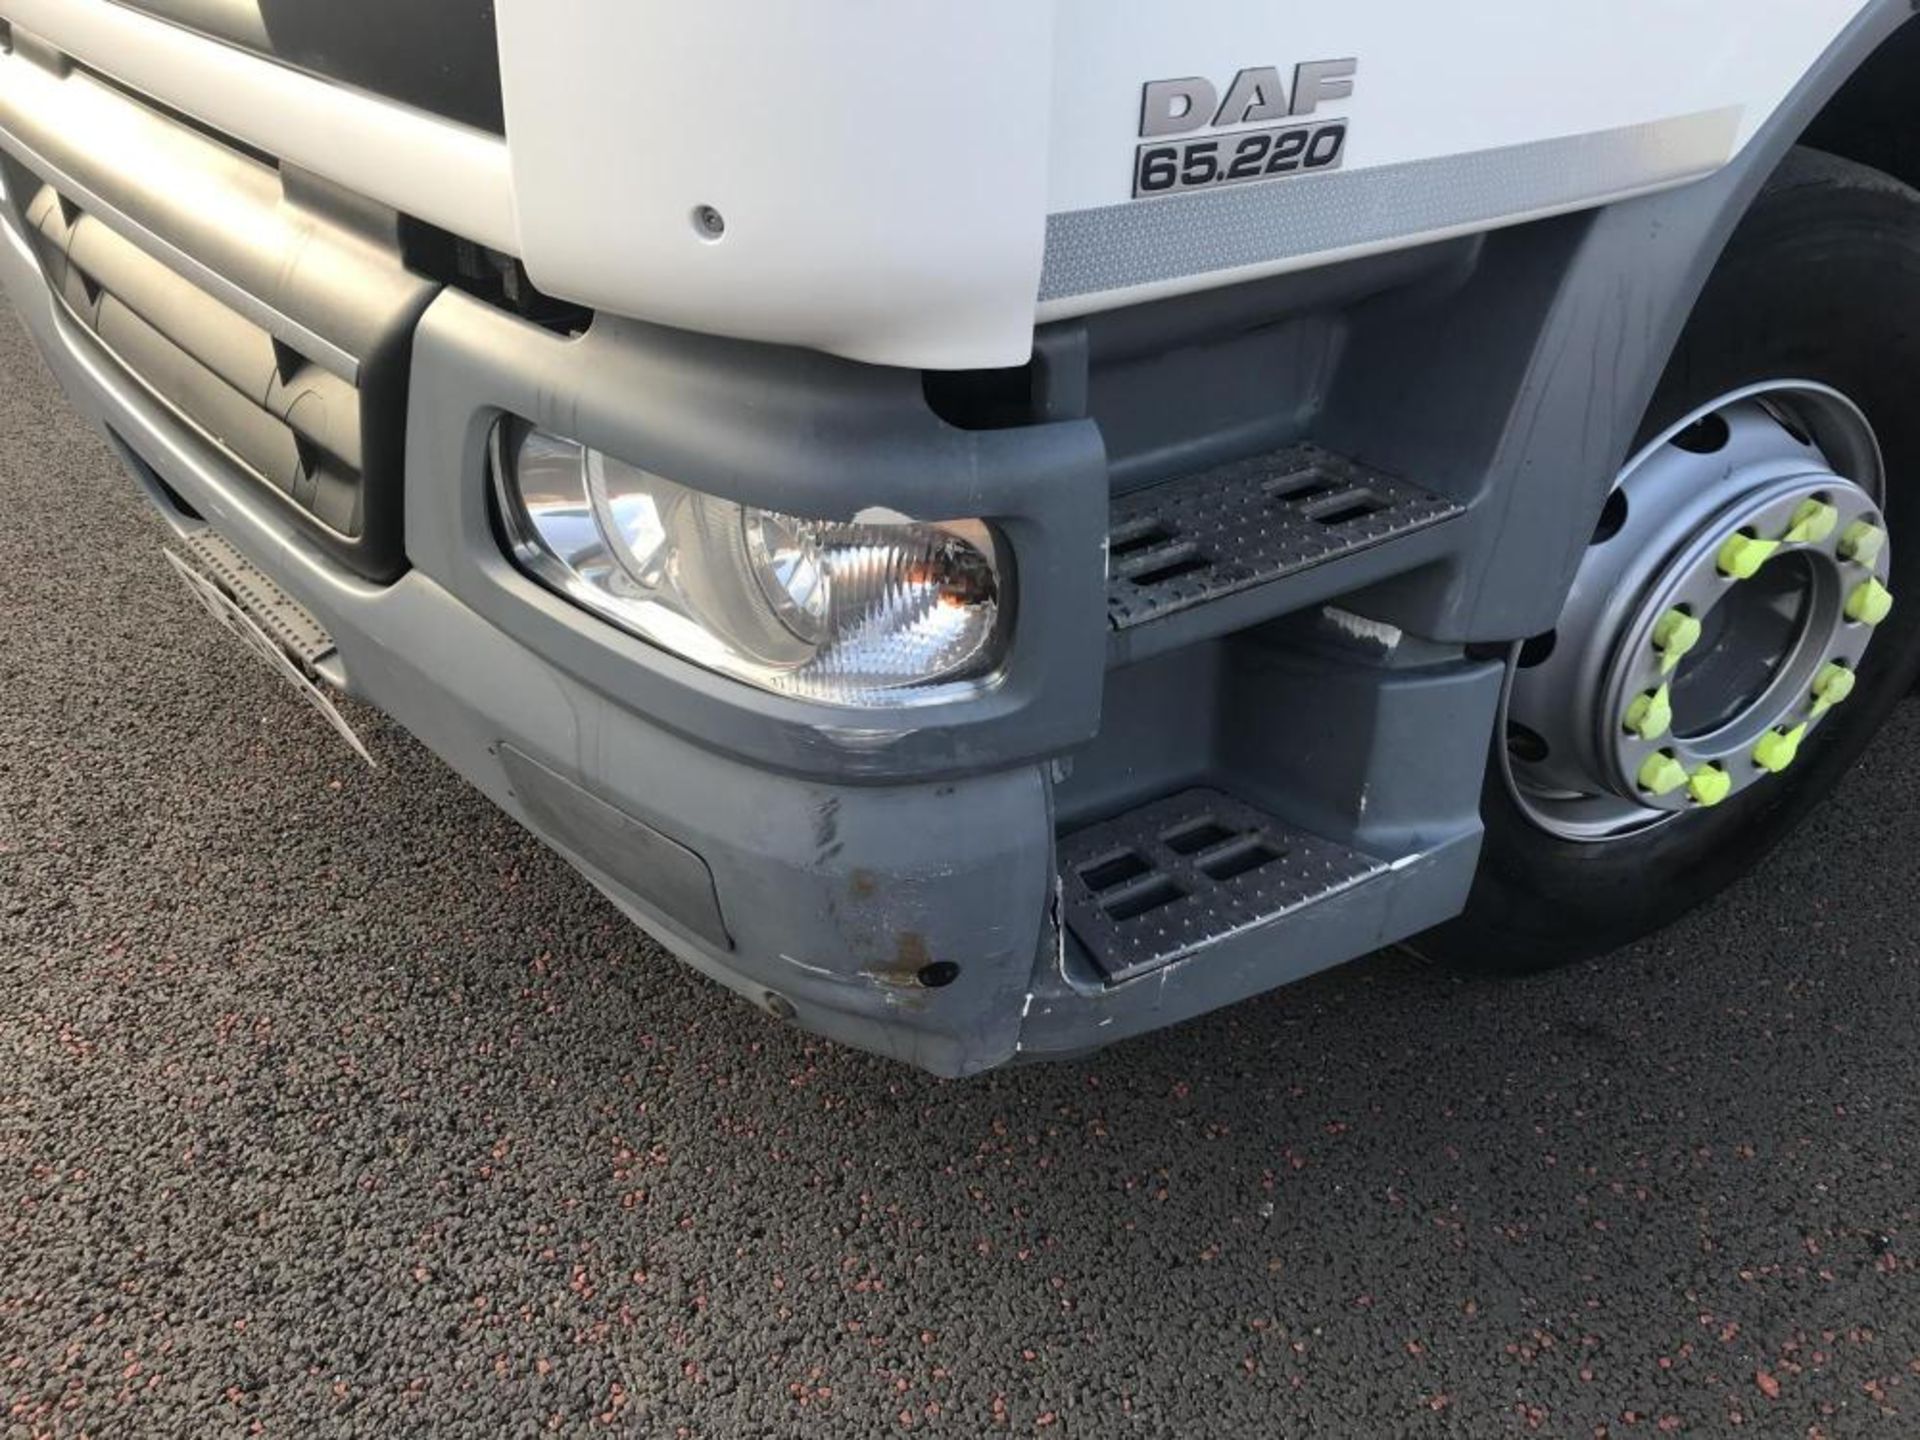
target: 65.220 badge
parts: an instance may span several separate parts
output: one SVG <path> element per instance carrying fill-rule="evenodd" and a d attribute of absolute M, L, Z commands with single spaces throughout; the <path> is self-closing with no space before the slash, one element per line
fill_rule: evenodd
<path fill-rule="evenodd" d="M 1347 134 L 1347 121 L 1337 120 L 1315 124 L 1250 131 L 1227 137 L 1161 145 L 1141 145 L 1137 153 L 1134 194 L 1138 198 L 1338 168 L 1342 162 Z"/>
<path fill-rule="evenodd" d="M 1291 87 L 1272 66 L 1241 70 L 1222 99 L 1212 83 L 1200 77 L 1150 82 L 1143 88 L 1139 144 L 1134 159 L 1133 194 L 1137 199 L 1339 169 L 1344 159 L 1348 130 L 1346 119 L 1301 120 L 1326 102 L 1352 96 L 1357 65 L 1353 59 L 1306 62 L 1296 66 Z M 1258 125 L 1284 119 L 1292 123 Z"/>

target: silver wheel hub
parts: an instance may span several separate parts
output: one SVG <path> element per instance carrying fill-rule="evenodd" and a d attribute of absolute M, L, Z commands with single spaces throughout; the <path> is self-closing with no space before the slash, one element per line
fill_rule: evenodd
<path fill-rule="evenodd" d="M 1570 840 L 1605 840 L 1658 825 L 1770 781 L 1794 762 L 1804 741 L 1852 691 L 1855 673 L 1891 603 L 1880 455 L 1870 427 L 1857 408 L 1832 389 L 1802 381 L 1751 387 L 1704 406 L 1634 457 L 1616 485 L 1555 632 L 1522 652 L 1510 683 L 1506 712 L 1506 778 L 1520 807 L 1541 827 Z"/>

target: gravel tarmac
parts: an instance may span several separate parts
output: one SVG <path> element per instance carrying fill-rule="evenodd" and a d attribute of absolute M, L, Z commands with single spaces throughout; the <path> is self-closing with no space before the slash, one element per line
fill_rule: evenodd
<path fill-rule="evenodd" d="M 1908 705 L 1854 779 L 1760 875 L 1672 931 L 1606 960 L 1514 986 L 1463 979 L 1388 954 L 1087 1061 L 947 1085 L 789 1031 L 669 961 L 578 878 L 394 726 L 354 710 L 383 768 L 368 772 L 258 663 L 193 607 L 167 568 L 144 500 L 56 392 L 10 315 L 0 315 L 0 1393 L 12 1437 L 363 1434 L 1342 1436 L 1920 1435 L 1919 1124 L 1920 711 Z"/>

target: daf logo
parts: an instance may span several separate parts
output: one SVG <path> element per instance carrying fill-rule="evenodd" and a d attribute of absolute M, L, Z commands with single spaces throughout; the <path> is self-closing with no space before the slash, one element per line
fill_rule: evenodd
<path fill-rule="evenodd" d="M 1213 83 L 1201 76 L 1146 82 L 1142 94 L 1139 135 L 1133 166 L 1133 197 L 1149 199 L 1338 170 L 1344 164 L 1349 128 L 1346 118 L 1320 115 L 1322 105 L 1352 96 L 1358 61 L 1346 58 L 1301 63 L 1294 68 L 1290 86 L 1275 67 L 1244 68 L 1235 76 L 1223 99 Z"/>
<path fill-rule="evenodd" d="M 1290 88 L 1275 67 L 1246 68 L 1236 75 L 1223 100 L 1211 81 L 1198 77 L 1152 81 L 1144 86 L 1139 134 L 1143 139 L 1182 134 L 1206 128 L 1225 128 L 1315 114 L 1321 103 L 1351 97 L 1358 63 L 1352 58 L 1306 62 L 1296 66 Z"/>

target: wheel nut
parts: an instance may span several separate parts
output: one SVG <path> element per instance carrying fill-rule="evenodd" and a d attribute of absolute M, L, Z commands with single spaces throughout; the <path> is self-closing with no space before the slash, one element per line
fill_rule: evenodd
<path fill-rule="evenodd" d="M 1857 587 L 1849 596 L 1845 606 L 1847 619 L 1871 626 L 1877 625 L 1887 617 L 1893 606 L 1893 595 L 1876 579 L 1869 579 Z"/>
<path fill-rule="evenodd" d="M 1702 808 L 1716 806 L 1727 798 L 1732 788 L 1732 777 L 1720 766 L 1711 764 L 1702 767 L 1689 778 L 1688 785 L 1690 795 Z"/>
<path fill-rule="evenodd" d="M 1863 520 L 1850 524 L 1842 533 L 1838 548 L 1842 558 L 1864 565 L 1872 565 L 1878 558 L 1887 538 L 1885 530 L 1870 522 Z"/>
<path fill-rule="evenodd" d="M 1701 622 L 1686 611 L 1676 608 L 1667 611 L 1660 618 L 1653 631 L 1653 644 L 1662 656 L 1662 674 L 1671 673 L 1678 665 L 1681 659 L 1697 645 L 1702 635 Z"/>
<path fill-rule="evenodd" d="M 1728 538 L 1718 552 L 1717 563 L 1721 573 L 1735 580 L 1750 580 L 1779 548 L 1780 542 L 1763 540 L 1745 533 L 1738 533 Z"/>
<path fill-rule="evenodd" d="M 1804 722 L 1788 731 L 1772 730 L 1762 737 L 1752 752 L 1753 763 L 1772 774 L 1779 774 L 1791 766 L 1796 760 L 1799 747 L 1807 732 L 1808 726 Z"/>
<path fill-rule="evenodd" d="M 1648 757 L 1638 772 L 1637 781 L 1642 788 L 1656 796 L 1667 796 L 1688 783 L 1689 777 L 1683 765 L 1672 754 L 1662 751 Z"/>
<path fill-rule="evenodd" d="M 1811 691 L 1815 700 L 1814 713 L 1816 718 L 1845 701 L 1854 691 L 1857 681 L 1856 673 L 1845 666 L 1829 662 L 1815 677 Z"/>
<path fill-rule="evenodd" d="M 1666 733 L 1672 722 L 1670 687 L 1663 683 L 1657 690 L 1640 695 L 1631 704 L 1625 718 L 1625 728 L 1643 740 L 1654 741 Z"/>
<path fill-rule="evenodd" d="M 1810 497 L 1801 503 L 1794 513 L 1790 528 L 1782 540 L 1789 544 L 1821 544 L 1831 535 L 1838 522 L 1838 511 L 1833 505 Z"/>

